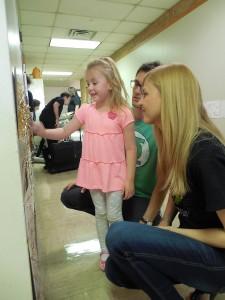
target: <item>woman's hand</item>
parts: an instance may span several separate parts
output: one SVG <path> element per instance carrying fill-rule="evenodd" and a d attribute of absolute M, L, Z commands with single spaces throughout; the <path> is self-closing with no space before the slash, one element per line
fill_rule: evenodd
<path fill-rule="evenodd" d="M 126 200 L 130 198 L 134 195 L 135 189 L 134 190 L 134 185 L 133 181 L 130 181 L 126 180 L 125 182 L 124 191 L 124 195 L 123 199 Z"/>

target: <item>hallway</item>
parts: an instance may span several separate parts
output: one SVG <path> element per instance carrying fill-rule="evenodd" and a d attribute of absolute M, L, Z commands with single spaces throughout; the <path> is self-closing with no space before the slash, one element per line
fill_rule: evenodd
<path fill-rule="evenodd" d="M 50 174 L 45 171 L 42 164 L 33 164 L 36 211 L 37 233 L 41 280 L 44 292 L 44 300 L 83 300 L 87 299 L 100 300 L 147 300 L 148 298 L 143 292 L 119 288 L 110 283 L 106 278 L 103 272 L 99 270 L 98 264 L 100 251 L 95 226 L 95 218 L 85 213 L 68 209 L 61 204 L 60 197 L 63 187 L 73 180 L 75 171 L 71 171 L 55 174 Z M 178 289 L 183 296 L 189 293 L 190 289 L 183 285 L 179 285 Z M 217 296 L 216 300 L 225 300 L 225 294 Z"/>

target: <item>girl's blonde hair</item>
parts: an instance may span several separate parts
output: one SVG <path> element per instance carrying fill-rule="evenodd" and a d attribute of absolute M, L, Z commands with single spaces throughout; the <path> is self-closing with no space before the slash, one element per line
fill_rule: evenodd
<path fill-rule="evenodd" d="M 124 106 L 128 106 L 128 102 L 127 101 L 128 95 L 124 85 L 124 83 L 120 75 L 115 63 L 110 57 L 102 57 L 91 62 L 87 65 L 86 72 L 91 69 L 97 67 L 105 77 L 108 82 L 111 86 L 112 90 L 111 92 L 110 103 L 110 108 L 113 109 L 119 109 Z"/>
<path fill-rule="evenodd" d="M 164 188 L 170 188 L 172 195 L 183 196 L 189 189 L 187 181 L 187 165 L 192 143 L 201 132 L 209 132 L 218 138 L 225 145 L 225 141 L 222 134 L 209 118 L 203 104 L 200 86 L 196 78 L 187 66 L 179 64 L 174 64 L 159 67 L 149 72 L 145 78 L 144 83 L 146 86 L 150 80 L 159 91 L 161 96 L 161 128 L 155 128 L 157 142 L 159 147 L 159 168 L 163 174 L 166 174 Z"/>

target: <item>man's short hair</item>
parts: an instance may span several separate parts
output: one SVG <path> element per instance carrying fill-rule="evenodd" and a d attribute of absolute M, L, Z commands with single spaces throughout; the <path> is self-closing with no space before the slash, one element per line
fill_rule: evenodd
<path fill-rule="evenodd" d="M 140 72 L 144 72 L 146 73 L 157 67 L 161 65 L 162 64 L 158 61 L 152 61 L 154 62 L 146 63 L 142 64 L 139 68 L 136 73 L 136 75 Z"/>
<path fill-rule="evenodd" d="M 64 98 L 62 97 L 67 97 L 68 98 L 72 96 L 69 94 L 70 93 L 64 92 L 60 94 L 60 97 Z"/>
<path fill-rule="evenodd" d="M 76 95 L 77 91 L 75 87 L 69 87 L 68 90 L 69 94 L 72 96 Z"/>
<path fill-rule="evenodd" d="M 33 105 L 34 107 L 38 107 L 40 105 L 40 101 L 36 99 L 33 100 Z"/>

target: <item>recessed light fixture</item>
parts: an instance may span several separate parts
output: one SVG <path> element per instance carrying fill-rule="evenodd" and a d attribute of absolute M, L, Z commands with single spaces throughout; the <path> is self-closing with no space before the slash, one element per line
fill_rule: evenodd
<path fill-rule="evenodd" d="M 52 37 L 50 44 L 51 47 L 63 47 L 70 48 L 95 49 L 100 43 L 99 41 L 87 40 L 68 39 L 53 38 Z"/>

